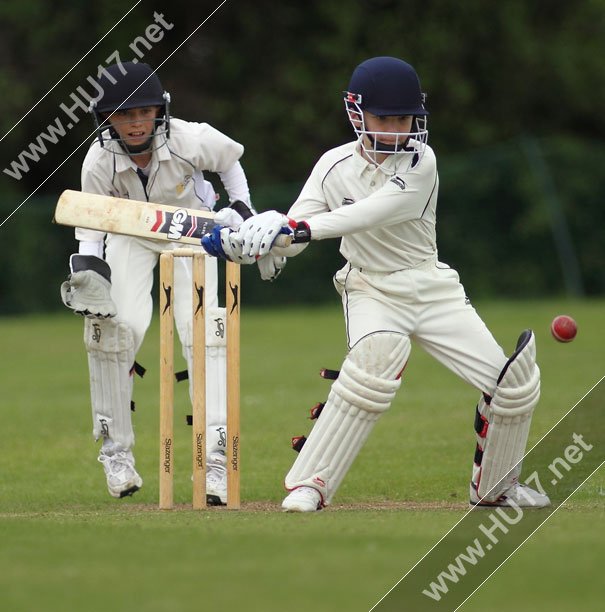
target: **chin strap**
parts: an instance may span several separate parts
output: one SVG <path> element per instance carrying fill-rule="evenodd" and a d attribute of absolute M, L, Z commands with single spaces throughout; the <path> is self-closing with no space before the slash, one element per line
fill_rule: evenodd
<path fill-rule="evenodd" d="M 400 145 L 389 145 L 376 140 L 371 133 L 366 133 L 367 136 L 372 146 L 372 152 L 376 153 L 393 154 L 405 152 L 414 152 L 413 147 L 408 147 L 407 145 L 410 139 L 414 134 L 408 134 L 404 142 Z"/>

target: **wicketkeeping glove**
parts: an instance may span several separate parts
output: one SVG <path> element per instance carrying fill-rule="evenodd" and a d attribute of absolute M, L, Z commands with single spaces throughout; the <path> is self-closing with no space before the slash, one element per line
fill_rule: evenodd
<path fill-rule="evenodd" d="M 73 254 L 70 258 L 70 267 L 71 273 L 68 278 L 61 286 L 61 296 L 64 304 L 78 314 L 91 318 L 112 318 L 118 313 L 110 294 L 111 288 L 111 271 L 109 266 L 104 260 L 92 255 Z"/>
<path fill-rule="evenodd" d="M 244 220 L 243 216 L 236 210 L 229 207 L 225 207 L 217 212 L 214 219 L 215 224 L 230 228 L 236 230 L 240 227 Z"/>

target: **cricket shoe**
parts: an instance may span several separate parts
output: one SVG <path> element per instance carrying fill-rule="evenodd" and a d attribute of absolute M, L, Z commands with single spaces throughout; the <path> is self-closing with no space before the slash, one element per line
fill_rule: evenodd
<path fill-rule="evenodd" d="M 221 452 L 211 452 L 207 460 L 206 489 L 206 500 L 207 504 L 213 506 L 226 505 L 227 501 L 227 483 L 226 456 Z"/>
<path fill-rule="evenodd" d="M 323 506 L 321 494 L 315 488 L 304 486 L 293 489 L 290 493 L 282 502 L 282 508 L 284 512 L 312 512 L 321 510 Z"/>
<path fill-rule="evenodd" d="M 476 485 L 471 482 L 470 489 L 470 507 L 510 507 L 533 508 L 544 508 L 551 505 L 550 498 L 546 495 L 538 492 L 526 485 L 516 481 L 511 487 L 502 493 L 498 499 L 492 502 L 480 498 L 476 490 Z"/>
<path fill-rule="evenodd" d="M 120 450 L 113 452 L 109 452 L 102 448 L 99 455 L 98 460 L 103 466 L 105 473 L 109 492 L 112 497 L 119 498 L 133 495 L 136 491 L 140 489 L 143 483 L 142 479 L 134 467 L 135 463 L 134 457 L 131 451 Z"/>

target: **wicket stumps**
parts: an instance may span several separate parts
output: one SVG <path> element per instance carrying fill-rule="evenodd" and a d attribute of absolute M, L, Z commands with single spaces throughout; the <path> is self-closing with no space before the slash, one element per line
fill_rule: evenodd
<path fill-rule="evenodd" d="M 206 361 L 205 252 L 180 248 L 162 252 L 160 262 L 160 440 L 159 509 L 172 509 L 174 505 L 173 483 L 174 477 L 174 257 L 189 257 L 192 262 L 192 331 L 193 335 L 192 392 L 193 399 L 192 422 L 192 456 L 193 483 L 192 500 L 194 509 L 206 508 Z M 240 480 L 239 457 L 240 423 L 240 266 L 232 262 L 226 262 L 226 387 L 227 409 L 226 421 L 227 437 L 227 509 L 240 509 Z"/>

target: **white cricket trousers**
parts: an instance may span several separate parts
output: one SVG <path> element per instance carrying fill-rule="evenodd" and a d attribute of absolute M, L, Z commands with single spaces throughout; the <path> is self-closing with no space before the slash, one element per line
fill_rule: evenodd
<path fill-rule="evenodd" d="M 118 310 L 116 320 L 129 326 L 134 336 L 135 353 L 139 350 L 152 318 L 154 301 L 152 293 L 153 287 L 154 269 L 158 262 L 160 253 L 171 248 L 178 248 L 176 244 L 113 234 L 108 234 L 106 242 L 106 260 L 111 269 L 111 294 Z M 174 315 L 177 332 L 182 345 L 191 346 L 192 342 L 192 275 L 190 258 L 179 257 L 174 260 Z M 217 264 L 215 258 L 206 257 L 206 288 L 205 292 L 206 308 L 218 307 L 217 288 Z"/>
<path fill-rule="evenodd" d="M 380 331 L 391 331 L 403 334 L 420 346 L 450 370 L 482 392 L 493 395 L 498 377 L 508 359 L 467 298 L 456 271 L 444 264 L 433 259 L 415 268 L 388 273 L 379 273 L 362 270 L 347 264 L 334 276 L 335 287 L 341 295 L 344 310 L 348 347 L 353 347 L 363 336 Z"/>

